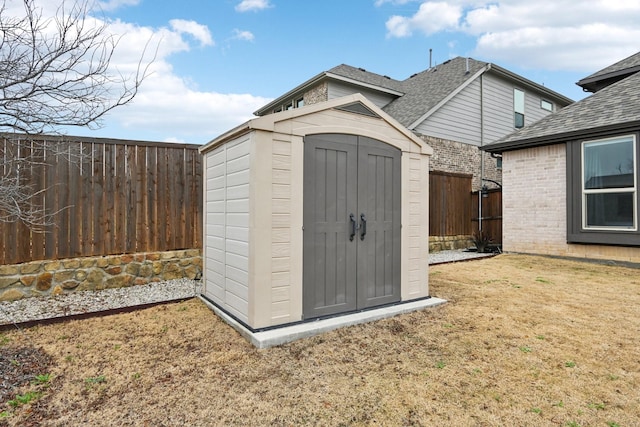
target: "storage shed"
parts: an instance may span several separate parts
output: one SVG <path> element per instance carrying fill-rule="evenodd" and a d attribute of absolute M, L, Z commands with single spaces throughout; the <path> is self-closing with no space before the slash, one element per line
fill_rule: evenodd
<path fill-rule="evenodd" d="M 204 157 L 204 269 L 202 298 L 238 329 L 249 334 L 294 324 L 428 299 L 428 178 L 430 147 L 360 94 L 357 94 L 253 119 L 211 141 L 199 149 Z"/>

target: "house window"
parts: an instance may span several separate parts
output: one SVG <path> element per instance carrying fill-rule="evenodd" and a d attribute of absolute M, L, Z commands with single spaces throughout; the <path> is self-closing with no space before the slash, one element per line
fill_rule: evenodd
<path fill-rule="evenodd" d="M 553 112 L 554 110 L 554 104 L 551 102 L 544 99 L 541 99 L 541 103 L 540 104 L 541 108 L 550 112 Z"/>
<path fill-rule="evenodd" d="M 514 100 L 514 124 L 515 128 L 520 128 L 524 127 L 525 100 L 525 92 L 519 89 L 514 89 L 513 102 Z"/>
<path fill-rule="evenodd" d="M 304 106 L 304 99 L 302 98 L 295 100 L 295 108 L 299 108 L 303 106 Z"/>
<path fill-rule="evenodd" d="M 582 142 L 582 225 L 583 229 L 604 230 L 637 230 L 636 216 L 636 200 L 637 196 L 636 185 L 635 136 L 625 136 L 619 138 Z"/>
<path fill-rule="evenodd" d="M 640 246 L 640 227 L 638 227 L 638 212 L 640 208 L 638 193 L 640 178 L 638 172 L 638 137 L 635 133 L 598 139 L 567 142 L 567 243 L 577 243 L 634 246 Z"/>

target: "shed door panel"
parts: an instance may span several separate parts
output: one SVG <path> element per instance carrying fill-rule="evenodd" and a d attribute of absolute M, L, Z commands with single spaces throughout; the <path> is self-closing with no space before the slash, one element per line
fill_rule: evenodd
<path fill-rule="evenodd" d="M 354 166 L 357 161 L 357 137 L 343 135 L 330 137 L 324 135 L 317 136 L 305 143 L 304 174 L 304 232 L 303 255 L 304 277 L 303 308 L 306 318 L 320 317 L 336 313 L 356 310 L 356 262 L 357 248 L 349 239 L 350 213 L 356 213 L 357 171 Z"/>
<path fill-rule="evenodd" d="M 400 151 L 379 141 L 352 135 L 327 134 L 305 137 L 304 180 L 303 311 L 305 319 L 320 317 L 400 301 Z M 350 215 L 353 215 L 357 229 L 352 240 L 353 228 Z"/>
<path fill-rule="evenodd" d="M 357 273 L 358 285 L 358 308 L 365 308 L 400 301 L 400 206 L 401 202 L 400 191 L 400 150 L 376 140 L 360 137 L 359 143 L 358 180 L 359 184 L 358 203 L 358 214 L 366 219 L 366 236 L 359 242 L 358 253 L 358 269 Z"/>

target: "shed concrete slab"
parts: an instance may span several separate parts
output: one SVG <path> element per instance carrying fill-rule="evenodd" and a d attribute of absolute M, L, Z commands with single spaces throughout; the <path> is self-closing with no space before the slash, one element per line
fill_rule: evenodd
<path fill-rule="evenodd" d="M 206 299 L 200 296 L 201 300 L 217 315 L 237 331 L 257 348 L 266 348 L 283 344 L 304 338 L 310 337 L 339 328 L 383 319 L 444 304 L 446 300 L 438 298 L 430 298 L 398 304 L 335 317 L 280 327 L 264 331 L 253 332 Z"/>

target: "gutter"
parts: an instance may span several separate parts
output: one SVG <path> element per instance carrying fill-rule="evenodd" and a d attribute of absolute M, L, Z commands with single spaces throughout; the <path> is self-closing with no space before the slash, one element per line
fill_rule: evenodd
<path fill-rule="evenodd" d="M 555 134 L 546 135 L 502 142 L 495 142 L 479 149 L 491 153 L 500 154 L 507 151 L 558 144 L 581 139 L 593 139 L 614 134 L 620 134 L 633 132 L 637 132 L 640 128 L 640 121 L 625 123 L 619 123 L 593 128 L 582 129 L 574 131 Z"/>

